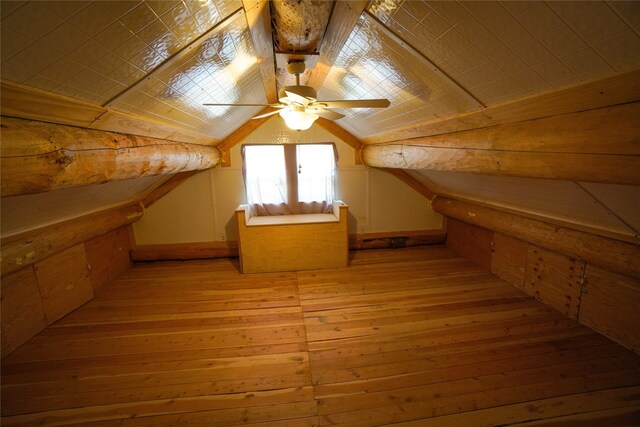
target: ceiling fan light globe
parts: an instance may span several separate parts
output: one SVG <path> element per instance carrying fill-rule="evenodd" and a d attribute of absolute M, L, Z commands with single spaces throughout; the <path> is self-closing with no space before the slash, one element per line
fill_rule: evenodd
<path fill-rule="evenodd" d="M 280 115 L 284 120 L 287 127 L 293 130 L 306 130 L 310 128 L 315 121 L 319 116 L 315 114 L 304 111 L 290 110 L 286 109 L 279 112 Z"/>

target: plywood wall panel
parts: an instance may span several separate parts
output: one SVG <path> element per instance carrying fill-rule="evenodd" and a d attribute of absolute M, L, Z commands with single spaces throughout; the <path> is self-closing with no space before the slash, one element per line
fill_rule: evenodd
<path fill-rule="evenodd" d="M 492 248 L 493 232 L 489 230 L 453 219 L 448 219 L 447 224 L 447 239 L 446 244 L 448 248 L 460 255 L 472 261 L 488 271 L 491 271 L 492 261 Z"/>
<path fill-rule="evenodd" d="M 580 302 L 581 291 L 585 265 L 584 261 L 562 255 L 531 245 L 528 250 L 525 278 L 523 290 L 529 294 L 573 319 L 577 319 Z"/>
<path fill-rule="evenodd" d="M 83 243 L 79 244 L 42 261 L 34 265 L 36 276 L 40 290 L 45 315 L 48 323 L 53 323 L 71 311 L 93 298 L 93 292 Z"/>
<path fill-rule="evenodd" d="M 2 358 L 43 329 L 47 324 L 33 267 L 30 266 L 2 278 L 1 285 L 1 352 Z"/>
<path fill-rule="evenodd" d="M 523 290 L 524 286 L 525 273 L 529 244 L 523 241 L 495 232 L 493 239 L 493 255 L 491 265 L 491 272 L 507 282 Z"/>
<path fill-rule="evenodd" d="M 89 240 L 84 244 L 86 257 L 90 271 L 90 279 L 94 292 L 101 287 L 109 283 L 129 268 L 132 264 L 129 254 L 131 247 L 131 243 L 128 226 L 125 226 L 93 239 Z"/>
<path fill-rule="evenodd" d="M 639 353 L 640 353 L 640 279 L 634 278 L 604 270 L 588 264 L 585 274 L 585 291 L 582 297 L 579 319 L 581 323 L 594 329 Z"/>

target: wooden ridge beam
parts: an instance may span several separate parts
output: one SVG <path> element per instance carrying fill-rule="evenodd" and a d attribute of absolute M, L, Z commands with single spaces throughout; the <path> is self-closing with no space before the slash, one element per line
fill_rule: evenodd
<path fill-rule="evenodd" d="M 628 72 L 615 75 L 604 79 L 600 79 L 494 106 L 445 119 L 439 119 L 421 123 L 417 123 L 401 128 L 363 138 L 363 144 L 376 144 L 424 136 L 438 135 L 511 123 L 566 114 L 634 102 L 640 100 L 640 68 Z"/>
<path fill-rule="evenodd" d="M 316 65 L 310 72 L 307 84 L 317 90 L 319 90 L 334 64 L 337 57 L 367 5 L 369 1 L 358 0 L 356 1 L 346 0 L 335 2 L 334 8 L 325 32 L 325 36 L 320 46 L 318 60 Z"/>
<path fill-rule="evenodd" d="M 275 66 L 275 58 L 272 39 L 270 9 L 268 0 L 242 0 L 247 22 L 256 51 L 266 97 L 268 103 L 274 103 L 278 101 L 276 89 Z"/>
<path fill-rule="evenodd" d="M 217 165 L 221 157 L 220 151 L 215 147 L 164 140 L 27 120 L 2 117 L 1 179 L 1 196 L 26 194 L 142 177 L 175 173 L 183 171 L 208 169 Z"/>
<path fill-rule="evenodd" d="M 640 128 L 640 101 L 628 104 L 540 119 L 442 135 L 416 138 L 378 145 L 365 145 L 362 151 L 365 164 L 375 167 L 453 171 L 500 175 L 640 185 Z"/>
<path fill-rule="evenodd" d="M 142 205 L 138 203 L 131 204 L 102 211 L 5 237 L 0 240 L 0 245 L 2 254 L 1 263 L 1 276 L 21 269 L 51 256 L 75 245 L 104 234 L 110 231 L 135 222 L 143 216 L 144 209 Z"/>
<path fill-rule="evenodd" d="M 432 202 L 432 206 L 435 211 L 452 218 L 515 237 L 540 246 L 564 253 L 612 270 L 640 278 L 640 245 L 626 242 L 568 228 L 474 204 L 453 199 L 438 196 Z"/>

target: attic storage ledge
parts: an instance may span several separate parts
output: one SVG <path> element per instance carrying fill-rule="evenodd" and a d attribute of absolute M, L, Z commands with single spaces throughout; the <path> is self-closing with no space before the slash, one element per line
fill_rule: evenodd
<path fill-rule="evenodd" d="M 245 273 L 276 272 L 348 267 L 348 207 L 343 201 L 334 201 L 332 213 L 292 215 L 262 216 L 251 216 L 249 205 L 241 205 L 235 210 L 238 227 L 238 241 L 241 271 Z"/>

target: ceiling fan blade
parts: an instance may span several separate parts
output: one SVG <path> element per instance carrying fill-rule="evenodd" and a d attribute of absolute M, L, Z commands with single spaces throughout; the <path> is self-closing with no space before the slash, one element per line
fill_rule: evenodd
<path fill-rule="evenodd" d="M 258 119 L 266 117 L 280 113 L 280 111 L 278 110 L 274 110 L 276 111 L 273 111 L 263 114 L 253 117 L 252 116 L 252 120 L 254 119 Z"/>
<path fill-rule="evenodd" d="M 348 100 L 326 101 L 318 101 L 314 104 L 322 104 L 321 106 L 324 108 L 385 108 L 390 105 L 390 101 L 386 99 L 365 99 L 361 100 Z"/>
<path fill-rule="evenodd" d="M 285 92 L 288 98 L 292 101 L 306 107 L 306 106 L 312 102 L 312 100 L 311 100 L 306 97 L 287 90 Z"/>
<path fill-rule="evenodd" d="M 225 106 L 246 107 L 253 107 L 258 106 L 267 107 L 280 108 L 283 106 L 280 104 L 234 104 L 214 103 L 204 103 L 201 105 L 208 106 Z"/>
<path fill-rule="evenodd" d="M 322 109 L 316 110 L 310 109 L 306 111 L 312 112 L 323 118 L 330 120 L 337 120 L 342 118 L 346 116 L 342 114 L 332 111 Z"/>

